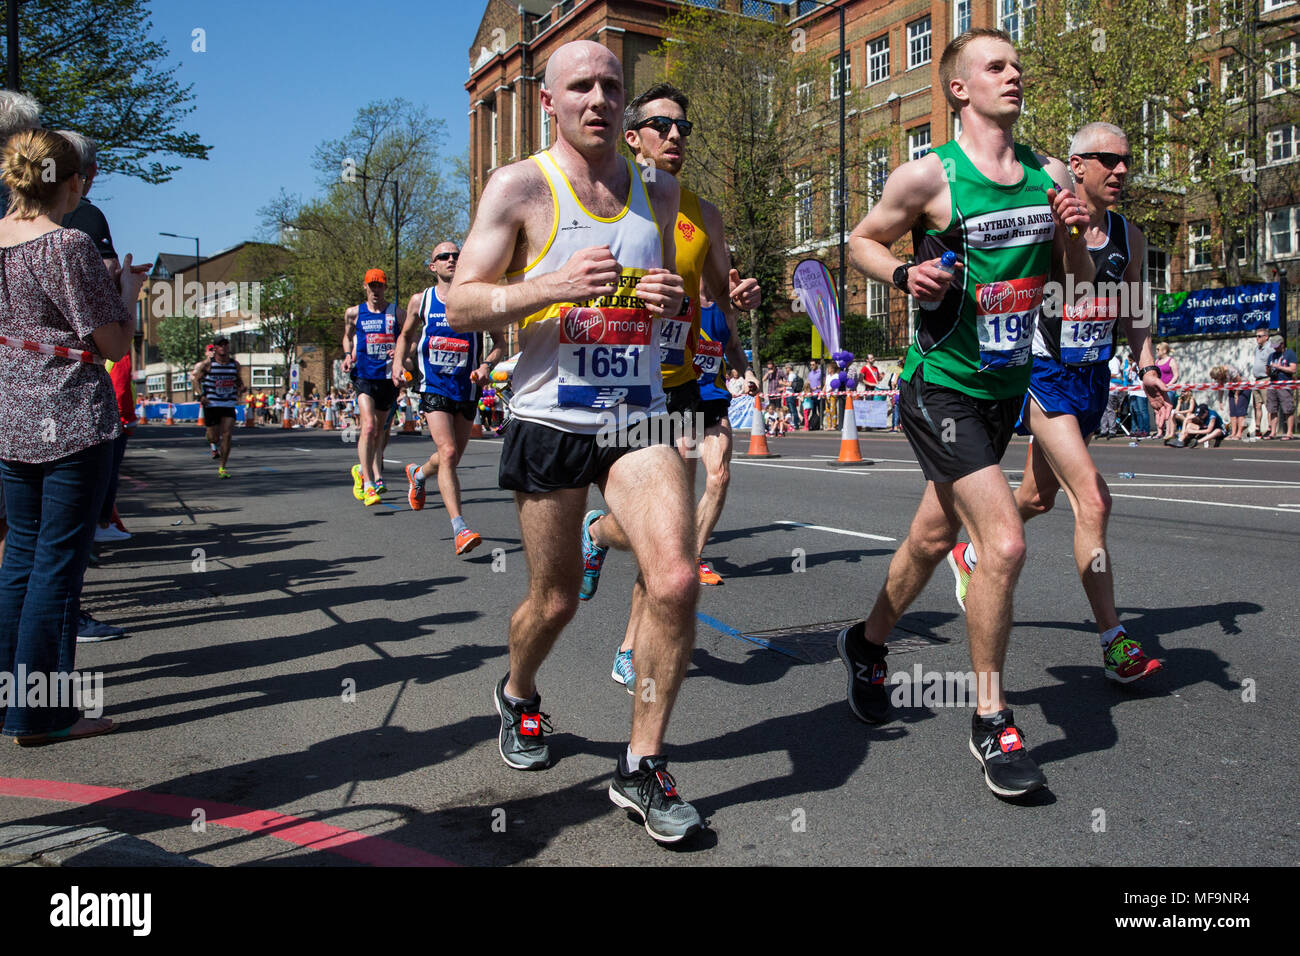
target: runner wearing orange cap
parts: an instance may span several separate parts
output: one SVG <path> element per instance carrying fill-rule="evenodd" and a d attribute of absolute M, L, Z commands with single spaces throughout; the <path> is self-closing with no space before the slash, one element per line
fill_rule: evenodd
<path fill-rule="evenodd" d="M 359 463 L 352 470 L 354 496 L 368 507 L 379 503 L 381 494 L 387 490 L 382 477 L 383 447 L 381 428 L 387 414 L 394 406 L 397 390 L 391 379 L 393 354 L 397 331 L 404 322 L 404 310 L 386 299 L 386 275 L 381 269 L 371 269 L 365 275 L 366 301 L 347 309 L 342 343 L 344 352 L 343 371 L 349 372 L 356 390 L 360 427 L 358 442 Z"/>

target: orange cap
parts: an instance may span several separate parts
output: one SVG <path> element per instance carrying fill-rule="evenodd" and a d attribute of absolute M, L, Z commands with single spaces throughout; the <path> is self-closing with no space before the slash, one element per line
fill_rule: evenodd
<path fill-rule="evenodd" d="M 364 283 L 368 285 L 374 282 L 387 283 L 386 276 L 382 269 L 371 269 L 365 274 Z"/>

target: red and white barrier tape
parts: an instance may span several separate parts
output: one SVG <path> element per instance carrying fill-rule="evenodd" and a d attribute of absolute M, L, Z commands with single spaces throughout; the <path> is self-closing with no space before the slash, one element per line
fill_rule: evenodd
<path fill-rule="evenodd" d="M 56 346 L 43 343 L 0 336 L 0 345 L 63 358 L 88 364 L 105 365 L 105 359 L 88 351 L 75 350 L 60 346 Z"/>
<path fill-rule="evenodd" d="M 1166 391 L 1178 392 L 1185 391 L 1227 391 L 1238 390 L 1247 391 L 1285 388 L 1290 389 L 1300 388 L 1300 381 L 1290 381 L 1265 382 L 1199 383 L 1182 383 L 1165 387 Z M 807 396 L 816 397 L 836 397 L 851 394 L 857 398 L 868 399 L 875 397 L 895 396 L 899 394 L 897 389 L 870 389 L 864 392 L 853 390 L 828 390 L 795 392 L 785 389 L 778 393 L 767 393 L 763 396 L 769 400 L 784 400 L 791 397 L 800 398 Z M 1110 391 L 1136 393 L 1144 391 L 1142 384 L 1133 385 L 1110 385 Z"/>

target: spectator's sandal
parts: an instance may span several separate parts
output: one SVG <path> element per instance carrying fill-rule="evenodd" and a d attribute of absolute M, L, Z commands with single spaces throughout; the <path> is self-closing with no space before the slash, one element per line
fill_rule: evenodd
<path fill-rule="evenodd" d="M 72 740 L 101 735 L 115 731 L 118 725 L 106 718 L 89 718 L 81 717 L 76 723 L 64 729 L 41 734 L 18 736 L 13 738 L 15 743 L 23 747 L 41 746 L 68 740 Z"/>

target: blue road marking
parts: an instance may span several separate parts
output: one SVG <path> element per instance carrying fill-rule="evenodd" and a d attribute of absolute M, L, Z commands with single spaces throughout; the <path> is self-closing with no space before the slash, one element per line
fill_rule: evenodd
<path fill-rule="evenodd" d="M 712 628 L 722 633 L 740 640 L 755 644 L 765 649 L 801 660 L 798 656 L 758 638 L 747 635 L 702 612 L 696 612 L 697 619 Z"/>

